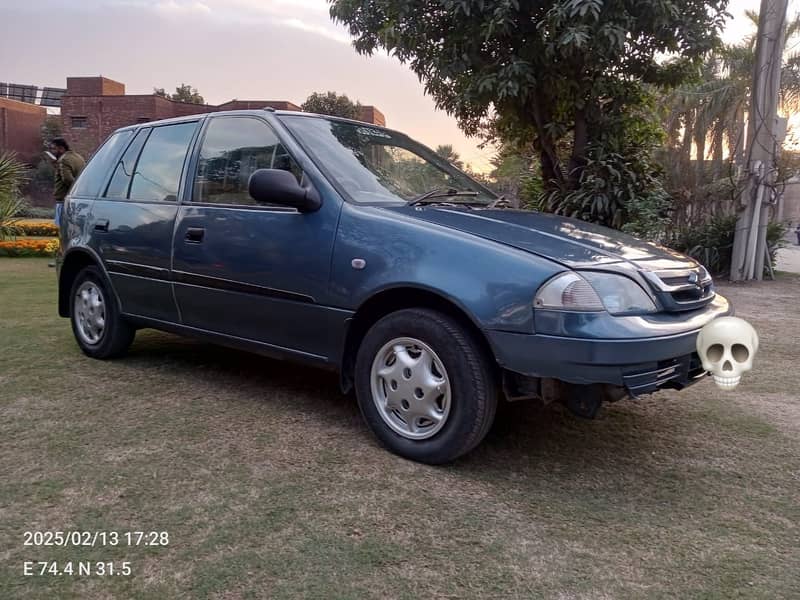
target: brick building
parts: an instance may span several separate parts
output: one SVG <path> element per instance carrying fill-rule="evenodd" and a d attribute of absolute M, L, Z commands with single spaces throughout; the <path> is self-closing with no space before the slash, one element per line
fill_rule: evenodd
<path fill-rule="evenodd" d="M 281 110 L 301 110 L 300 106 L 288 101 L 248 100 L 232 100 L 220 105 L 201 105 L 178 102 L 152 94 L 142 95 L 125 95 L 125 84 L 102 77 L 67 77 L 67 92 L 61 98 L 61 113 L 64 136 L 75 150 L 88 157 L 108 135 L 118 128 L 137 123 L 201 113 L 230 110 L 255 109 L 269 107 Z M 379 110 L 372 106 L 364 106 L 360 116 L 362 121 L 385 126 L 385 118 Z"/>
<path fill-rule="evenodd" d="M 0 97 L 0 151 L 6 150 L 16 152 L 21 161 L 32 164 L 37 162 L 43 149 L 41 138 L 41 129 L 47 116 L 46 109 L 40 106 Z"/>

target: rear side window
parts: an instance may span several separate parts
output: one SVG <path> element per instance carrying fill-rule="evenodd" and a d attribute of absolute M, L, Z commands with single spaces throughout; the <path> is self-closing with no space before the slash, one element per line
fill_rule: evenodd
<path fill-rule="evenodd" d="M 119 153 L 128 143 L 132 137 L 134 132 L 130 130 L 114 133 L 97 151 L 91 158 L 76 182 L 71 192 L 73 196 L 93 197 L 99 195 L 111 168 Z"/>
<path fill-rule="evenodd" d="M 201 148 L 194 185 L 193 202 L 241 205 L 252 205 L 257 204 L 248 193 L 248 184 L 251 174 L 258 169 L 269 168 L 282 169 L 292 172 L 299 180 L 302 174 L 298 165 L 283 147 L 271 127 L 259 119 L 238 117 L 214 118 L 208 125 Z"/>
<path fill-rule="evenodd" d="M 130 187 L 129 198 L 133 200 L 162 201 L 176 201 L 185 157 L 197 123 L 191 122 L 153 128 L 146 142 L 134 170 Z"/>
<path fill-rule="evenodd" d="M 138 157 L 150 131 L 150 128 L 144 128 L 139 131 L 131 144 L 125 152 L 116 167 L 113 175 L 106 192 L 105 197 L 112 199 L 123 199 L 127 198 L 130 185 Z"/>

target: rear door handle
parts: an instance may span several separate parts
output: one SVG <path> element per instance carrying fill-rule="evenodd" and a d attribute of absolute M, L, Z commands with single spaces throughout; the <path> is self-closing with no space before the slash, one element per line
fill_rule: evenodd
<path fill-rule="evenodd" d="M 94 229 L 95 231 L 104 232 L 108 232 L 109 228 L 109 219 L 99 219 L 95 222 Z"/>
<path fill-rule="evenodd" d="M 200 243 L 203 241 L 205 230 L 204 228 L 199 228 L 191 227 L 186 230 L 185 238 L 186 242 L 193 243 Z"/>

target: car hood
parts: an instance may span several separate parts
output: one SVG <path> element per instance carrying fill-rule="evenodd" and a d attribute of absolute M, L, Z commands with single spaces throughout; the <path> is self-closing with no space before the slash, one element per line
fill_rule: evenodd
<path fill-rule="evenodd" d="M 452 228 L 538 255 L 572 268 L 586 268 L 615 265 L 625 268 L 634 265 L 638 270 L 655 271 L 692 268 L 697 266 L 697 262 L 672 250 L 633 237 L 615 230 L 574 219 L 532 211 L 430 206 L 403 206 L 385 209 L 400 212 L 413 218 Z"/>

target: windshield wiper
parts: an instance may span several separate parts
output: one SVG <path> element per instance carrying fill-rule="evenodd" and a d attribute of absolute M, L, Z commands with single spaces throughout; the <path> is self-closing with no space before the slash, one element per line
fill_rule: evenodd
<path fill-rule="evenodd" d="M 478 192 L 471 190 L 459 190 L 455 188 L 436 188 L 413 198 L 408 203 L 409 206 L 413 206 L 426 204 L 437 203 L 435 199 L 459 196 L 479 196 Z M 484 204 L 483 200 L 477 204 Z"/>

